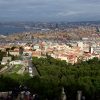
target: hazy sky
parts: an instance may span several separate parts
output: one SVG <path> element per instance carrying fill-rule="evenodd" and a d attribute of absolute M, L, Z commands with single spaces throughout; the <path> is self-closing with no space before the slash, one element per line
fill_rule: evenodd
<path fill-rule="evenodd" d="M 100 0 L 0 0 L 0 21 L 79 21 L 96 20 L 100 20 Z"/>

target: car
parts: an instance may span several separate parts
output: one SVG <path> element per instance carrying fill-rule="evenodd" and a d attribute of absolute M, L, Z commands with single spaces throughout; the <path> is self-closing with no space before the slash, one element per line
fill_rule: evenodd
<path fill-rule="evenodd" d="M 31 77 L 33 77 L 33 74 L 30 74 Z"/>
<path fill-rule="evenodd" d="M 31 66 L 30 68 L 29 66 L 29 70 L 32 70 Z"/>
<path fill-rule="evenodd" d="M 32 73 L 32 69 L 33 68 L 29 67 L 29 73 Z"/>

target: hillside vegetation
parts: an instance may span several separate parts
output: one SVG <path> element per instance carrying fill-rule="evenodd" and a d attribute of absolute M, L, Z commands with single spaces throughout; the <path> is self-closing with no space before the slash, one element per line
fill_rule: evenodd
<path fill-rule="evenodd" d="M 76 100 L 77 91 L 80 90 L 82 91 L 82 95 L 86 97 L 86 100 L 100 100 L 100 95 L 99 97 L 100 91 L 100 60 L 96 58 L 95 58 L 91 60 L 87 61 L 72 65 L 67 63 L 64 61 L 57 60 L 49 56 L 46 57 L 48 58 L 33 58 L 33 67 L 34 65 L 37 69 L 40 75 L 38 76 L 34 76 L 32 79 L 28 74 L 22 75 L 12 74 L 8 75 L 4 75 L 0 76 L 0 91 L 5 91 L 12 90 L 15 86 L 19 86 L 20 84 L 24 86 L 27 86 L 28 88 L 33 94 L 36 93 L 39 95 L 40 100 L 45 100 L 47 97 L 48 99 L 49 100 L 60 100 L 61 94 L 61 90 L 63 86 L 68 99 L 69 100 Z"/>

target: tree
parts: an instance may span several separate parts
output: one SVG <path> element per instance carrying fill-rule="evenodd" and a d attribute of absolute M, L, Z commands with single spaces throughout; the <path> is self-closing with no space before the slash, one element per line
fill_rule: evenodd
<path fill-rule="evenodd" d="M 12 45 L 11 50 L 13 50 L 17 47 L 15 46 L 13 46 Z"/>
<path fill-rule="evenodd" d="M 9 56 L 9 54 L 10 48 L 6 48 L 7 56 Z"/>
<path fill-rule="evenodd" d="M 23 47 L 19 47 L 19 54 L 22 55 L 24 50 L 24 48 Z"/>

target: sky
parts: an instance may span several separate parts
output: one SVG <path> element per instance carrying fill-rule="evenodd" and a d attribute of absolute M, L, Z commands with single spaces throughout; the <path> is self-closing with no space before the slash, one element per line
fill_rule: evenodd
<path fill-rule="evenodd" d="M 100 20 L 100 0 L 0 0 L 0 21 L 64 21 L 68 22 L 77 21 L 91 21 Z"/>

